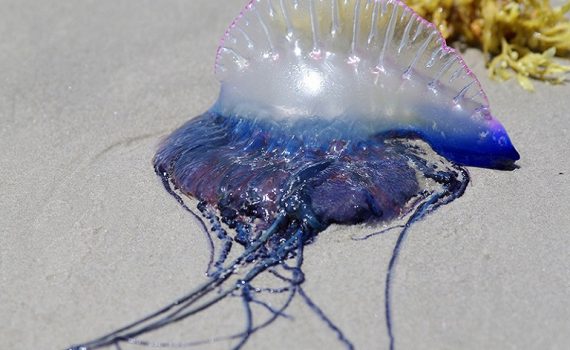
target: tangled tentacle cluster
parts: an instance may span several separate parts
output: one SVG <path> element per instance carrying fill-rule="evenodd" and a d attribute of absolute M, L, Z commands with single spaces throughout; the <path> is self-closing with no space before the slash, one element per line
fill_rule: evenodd
<path fill-rule="evenodd" d="M 94 349 L 124 342 L 156 346 L 179 345 L 196 346 L 207 341 L 198 339 L 183 343 L 158 343 L 138 339 L 142 335 L 187 318 L 200 317 L 201 312 L 227 298 L 236 297 L 242 303 L 246 320 L 244 330 L 233 334 L 219 335 L 216 340 L 233 341 L 236 349 L 245 344 L 250 336 L 281 317 L 287 318 L 286 309 L 297 295 L 322 319 L 348 349 L 354 347 L 349 339 L 302 289 L 304 275 L 302 268 L 304 246 L 314 241 L 317 235 L 332 224 L 389 223 L 395 220 L 404 220 L 399 241 L 403 240 L 411 224 L 436 208 L 460 196 L 468 183 L 468 175 L 464 170 L 434 153 L 426 144 L 418 140 L 384 138 L 377 136 L 355 140 L 334 140 L 324 143 L 303 139 L 293 142 L 286 137 L 286 133 L 265 123 L 243 126 L 249 122 L 238 118 L 223 118 L 210 112 L 186 124 L 165 141 L 155 159 L 155 168 L 167 190 L 186 209 L 194 213 L 183 200 L 179 193 L 198 199 L 199 219 L 205 230 L 206 236 L 212 243 L 212 257 L 207 270 L 208 280 L 189 294 L 151 315 L 96 340 L 74 348 Z M 390 300 L 390 285 L 400 242 L 394 251 L 386 281 L 386 298 Z M 282 284 L 278 287 L 259 286 L 256 280 L 263 274 L 272 276 Z M 284 295 L 278 308 L 263 300 L 263 295 Z M 393 342 L 390 304 L 385 304 L 390 338 Z M 269 312 L 269 317 L 262 318 L 254 311 L 257 306 Z"/>

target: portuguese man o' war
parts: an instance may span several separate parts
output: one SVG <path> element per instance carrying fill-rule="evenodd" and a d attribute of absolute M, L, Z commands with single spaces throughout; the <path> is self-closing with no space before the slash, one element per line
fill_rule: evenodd
<path fill-rule="evenodd" d="M 349 338 L 303 290 L 303 248 L 331 224 L 349 225 L 362 223 L 388 225 L 401 230 L 386 273 L 384 310 L 390 349 L 397 345 L 391 307 L 391 283 L 398 254 L 411 224 L 462 195 L 470 179 L 464 166 L 510 169 L 519 157 L 502 125 L 493 117 L 480 84 L 459 55 L 449 47 L 434 26 L 423 19 L 398 0 L 252 0 L 226 31 L 217 53 L 215 71 L 222 85 L 218 100 L 207 112 L 189 121 L 162 141 L 153 163 L 167 191 L 201 223 L 212 247 L 207 281 L 188 294 L 152 314 L 100 338 L 71 348 L 93 349 L 125 343 L 153 346 L 195 346 L 223 340 L 231 342 L 233 349 L 241 348 L 254 333 L 289 315 L 284 311 L 297 296 L 327 325 L 346 348 L 354 348 Z M 143 340 L 148 333 L 183 320 L 191 320 L 228 298 L 236 298 L 242 304 L 246 321 L 243 330 L 206 339 L 195 338 L 183 344 Z M 201 215 L 191 209 L 183 197 L 193 198 Z M 281 296 L 280 303 L 267 303 L 266 297 Z M 265 309 L 266 317 L 258 317 L 257 308 Z"/>

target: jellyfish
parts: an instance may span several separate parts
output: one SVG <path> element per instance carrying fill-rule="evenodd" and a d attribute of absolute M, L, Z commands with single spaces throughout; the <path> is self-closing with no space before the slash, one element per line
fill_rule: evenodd
<path fill-rule="evenodd" d="M 384 311 L 390 350 L 396 347 L 395 326 L 392 321 L 391 285 L 399 252 L 411 225 L 431 212 L 463 195 L 470 178 L 465 166 L 512 170 L 519 156 L 502 125 L 493 117 L 486 96 L 477 79 L 457 52 L 448 47 L 436 28 L 398 0 L 251 0 L 226 31 L 216 55 L 215 72 L 221 83 L 219 98 L 209 110 L 184 124 L 162 141 L 152 163 L 166 190 L 200 223 L 212 248 L 205 282 L 172 303 L 143 318 L 99 338 L 70 348 L 75 349 L 95 349 L 127 342 L 143 345 L 166 346 L 198 346 L 210 341 L 229 340 L 235 350 L 243 347 L 251 336 L 284 316 L 293 298 L 300 298 L 332 331 L 346 348 L 353 349 L 351 340 L 303 289 L 303 249 L 330 225 L 381 225 L 400 230 L 386 274 Z M 205 340 L 197 338 L 185 343 L 162 343 L 142 339 L 149 333 L 177 322 L 193 319 L 229 297 L 240 301 L 246 320 L 242 330 Z M 268 294 L 282 296 L 281 303 L 267 303 L 262 297 Z M 263 308 L 270 315 L 260 319 L 253 308 Z M 268 287 L 258 284 L 270 279 L 277 282 Z"/>

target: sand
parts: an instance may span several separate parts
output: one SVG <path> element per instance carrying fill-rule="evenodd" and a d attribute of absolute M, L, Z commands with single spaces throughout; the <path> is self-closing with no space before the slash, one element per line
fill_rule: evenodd
<path fill-rule="evenodd" d="M 0 5 L 0 279 L 0 347 L 4 349 L 62 349 L 73 343 L 87 340 L 133 320 L 175 299 L 205 279 L 203 274 L 209 251 L 192 218 L 164 191 L 150 164 L 159 140 L 189 118 L 206 110 L 215 101 L 219 86 L 213 74 L 213 61 L 218 39 L 242 5 L 242 0 L 142 1 L 63 1 L 1 0 Z M 495 115 L 503 122 L 522 156 L 519 169 L 506 172 L 471 168 L 472 181 L 464 196 L 413 226 L 400 257 L 394 282 L 394 327 L 397 349 L 565 349 L 570 348 L 570 117 L 568 113 L 570 87 L 537 84 L 537 93 L 526 93 L 514 82 L 501 84 L 488 80 L 480 52 L 471 49 L 465 56 L 487 92 Z M 387 345 L 383 307 L 383 283 L 386 269 L 397 231 L 365 242 L 355 242 L 349 238 L 362 231 L 360 227 L 331 227 L 305 253 L 306 291 L 359 349 L 385 349 Z M 246 349 L 342 349 L 332 332 L 299 301 L 288 310 L 295 320 L 282 319 L 250 340 Z M 180 327 L 169 340 L 192 340 L 220 327 L 242 326 L 242 310 L 227 308 L 221 324 L 206 319 Z M 229 345 L 223 342 L 207 348 L 224 349 Z"/>

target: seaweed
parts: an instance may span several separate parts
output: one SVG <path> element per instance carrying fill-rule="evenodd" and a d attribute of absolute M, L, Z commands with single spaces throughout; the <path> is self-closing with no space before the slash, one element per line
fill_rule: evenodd
<path fill-rule="evenodd" d="M 526 90 L 535 90 L 531 79 L 543 81 L 553 84 L 563 84 L 567 79 L 565 73 L 570 72 L 570 66 L 559 62 L 554 56 L 570 58 L 570 20 L 565 16 L 570 10 L 570 1 L 565 2 L 562 6 L 552 7 L 549 0 L 408 0 L 407 2 L 418 14 L 434 23 L 446 39 L 479 48 L 485 53 L 490 77 L 500 80 L 507 80 L 515 76 L 522 87 Z"/>

